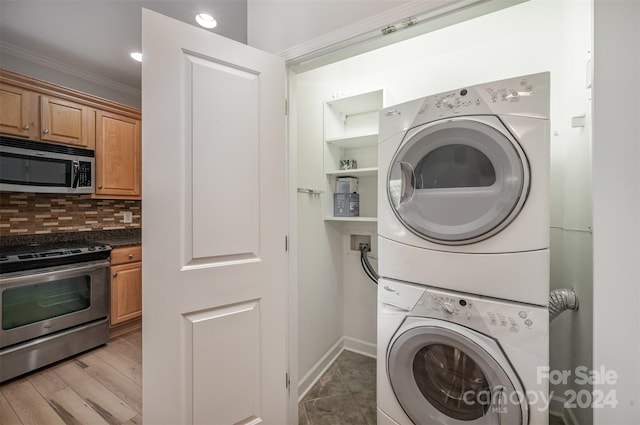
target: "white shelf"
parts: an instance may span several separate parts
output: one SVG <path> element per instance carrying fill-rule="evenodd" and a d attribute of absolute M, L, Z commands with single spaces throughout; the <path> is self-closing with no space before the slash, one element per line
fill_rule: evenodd
<path fill-rule="evenodd" d="M 340 170 L 328 172 L 325 174 L 328 176 L 340 177 L 343 176 L 364 177 L 377 175 L 378 169 L 377 167 L 371 167 L 369 168 L 364 168 L 345 170 Z"/>
<path fill-rule="evenodd" d="M 369 134 L 353 136 L 330 138 L 325 142 L 344 149 L 354 149 L 366 147 L 372 147 L 377 145 L 378 139 L 378 132 Z"/>
<path fill-rule="evenodd" d="M 377 222 L 377 217 L 366 217 L 362 216 L 356 217 L 338 217 L 328 216 L 330 217 L 325 217 L 325 221 L 337 221 L 358 222 Z"/>
<path fill-rule="evenodd" d="M 377 157 L 379 122 L 379 113 L 383 104 L 383 90 L 373 91 L 326 101 L 323 107 L 323 127 L 324 133 L 323 154 L 325 181 L 325 190 L 323 198 L 325 221 L 346 222 L 377 223 Z M 358 179 L 359 195 L 359 211 L 362 216 L 354 217 L 334 217 L 334 195 L 336 179 L 345 176 L 353 177 Z M 340 170 L 340 163 L 344 160 L 354 160 L 360 168 L 345 170 Z"/>
<path fill-rule="evenodd" d="M 362 112 L 376 111 L 382 108 L 382 90 L 378 90 L 369 93 L 353 95 L 342 98 L 331 100 L 326 102 L 328 106 L 343 113 L 345 115 L 350 115 L 364 113 Z"/>

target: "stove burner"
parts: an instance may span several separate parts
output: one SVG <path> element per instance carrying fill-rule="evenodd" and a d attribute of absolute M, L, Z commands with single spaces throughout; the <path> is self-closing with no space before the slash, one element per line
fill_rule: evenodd
<path fill-rule="evenodd" d="M 0 273 L 6 273 L 29 270 L 53 266 L 70 264 L 109 258 L 111 247 L 108 245 L 83 241 L 73 241 L 51 244 L 30 245 L 9 247 L 3 248 L 0 257 Z"/>

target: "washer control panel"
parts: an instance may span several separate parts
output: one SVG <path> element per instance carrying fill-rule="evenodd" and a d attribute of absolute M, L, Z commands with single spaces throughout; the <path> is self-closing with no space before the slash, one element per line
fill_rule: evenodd
<path fill-rule="evenodd" d="M 548 308 L 506 301 L 491 298 L 448 291 L 444 291 L 432 288 L 427 288 L 409 315 L 423 317 L 436 318 L 459 324 L 486 334 L 496 336 L 503 340 L 507 340 L 519 344 L 548 332 Z"/>
<path fill-rule="evenodd" d="M 391 307 L 395 311 L 413 317 L 421 317 L 439 319 L 458 324 L 513 343 L 521 345 L 538 340 L 536 336 L 548 334 L 549 317 L 548 308 L 544 307 L 451 291 L 447 291 L 421 285 L 411 284 L 382 278 L 379 282 L 378 289 L 378 301 L 387 308 Z"/>

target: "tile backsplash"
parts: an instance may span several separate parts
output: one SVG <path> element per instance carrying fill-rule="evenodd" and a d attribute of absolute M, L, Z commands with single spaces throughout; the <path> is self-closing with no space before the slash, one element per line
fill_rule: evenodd
<path fill-rule="evenodd" d="M 0 197 L 0 236 L 27 234 L 35 234 L 140 228 L 141 224 L 141 201 L 135 200 L 92 199 L 87 196 L 75 195 L 58 195 L 6 192 L 1 192 Z M 132 223 L 124 223 L 124 212 L 132 212 Z"/>

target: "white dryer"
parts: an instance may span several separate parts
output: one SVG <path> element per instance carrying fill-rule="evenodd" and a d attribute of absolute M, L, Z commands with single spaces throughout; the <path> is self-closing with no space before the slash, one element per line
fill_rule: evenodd
<path fill-rule="evenodd" d="M 548 425 L 548 420 L 548 341 L 548 309 L 538 306 L 508 302 L 384 279 L 379 280 L 377 378 L 377 416 L 379 425 Z"/>
<path fill-rule="evenodd" d="M 445 288 L 546 306 L 549 287 L 549 86 L 549 73 L 542 73 L 454 90 L 383 109 L 380 116 L 378 197 L 379 271 L 381 276 Z"/>

